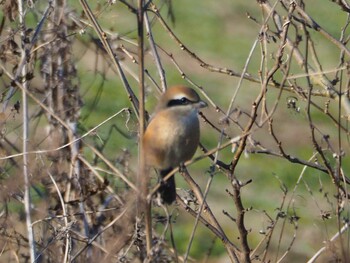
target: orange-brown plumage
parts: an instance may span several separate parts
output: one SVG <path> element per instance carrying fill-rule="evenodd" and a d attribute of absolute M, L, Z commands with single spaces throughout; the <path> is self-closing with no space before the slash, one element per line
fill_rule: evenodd
<path fill-rule="evenodd" d="M 144 146 L 146 165 L 152 166 L 160 171 L 162 178 L 173 169 L 188 160 L 192 158 L 197 148 L 199 142 L 200 130 L 198 116 L 198 109 L 207 106 L 205 102 L 201 101 L 199 96 L 193 89 L 182 86 L 174 86 L 166 91 L 160 99 L 156 109 L 155 114 L 152 118 L 145 132 L 143 140 Z M 162 198 L 166 203 L 171 203 L 175 200 L 176 196 L 175 182 L 173 176 L 161 187 L 160 191 Z"/>

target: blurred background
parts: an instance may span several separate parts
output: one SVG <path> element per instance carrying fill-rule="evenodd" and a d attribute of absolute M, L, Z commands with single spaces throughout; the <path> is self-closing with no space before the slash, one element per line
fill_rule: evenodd
<path fill-rule="evenodd" d="M 347 262 L 350 248 L 348 229 L 349 209 L 347 187 L 343 176 L 349 177 L 349 76 L 348 72 L 349 6 L 346 1 L 311 0 L 307 1 L 212 1 L 161 0 L 146 2 L 145 35 L 145 102 L 148 115 L 152 113 L 164 86 L 183 84 L 194 88 L 209 105 L 201 114 L 201 147 L 194 157 L 201 157 L 206 150 L 213 150 L 214 155 L 197 160 L 187 167 L 189 174 L 206 195 L 206 208 L 202 211 L 204 219 L 209 209 L 237 254 L 243 251 L 250 254 L 249 259 L 239 256 L 241 262 Z M 36 259 L 41 262 L 71 261 L 140 262 L 145 260 L 144 219 L 137 214 L 134 186 L 138 180 L 138 115 L 134 97 L 140 98 L 137 18 L 137 1 L 2 1 L 0 41 L 2 112 L 0 117 L 2 133 L 1 149 L 2 251 L 0 258 L 16 262 L 24 262 L 30 258 L 30 243 L 26 205 L 26 190 L 31 196 L 30 206 Z M 228 247 L 220 236 L 202 223 L 196 225 L 194 216 L 179 203 L 165 208 L 155 202 L 152 207 L 154 238 L 153 262 L 183 262 L 187 252 L 189 262 L 230 262 Z M 196 214 L 202 207 L 192 186 L 176 173 L 177 193 Z M 152 172 L 151 190 L 158 178 Z M 103 36 L 107 39 L 113 55 L 107 48 Z M 98 33 L 98 23 L 105 35 Z M 88 16 L 88 8 L 95 22 Z M 122 219 L 113 222 L 117 215 Z"/>

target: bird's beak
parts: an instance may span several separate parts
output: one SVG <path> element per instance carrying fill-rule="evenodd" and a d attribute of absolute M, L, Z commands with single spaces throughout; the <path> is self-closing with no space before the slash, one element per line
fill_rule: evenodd
<path fill-rule="evenodd" d="M 201 100 L 198 102 L 198 108 L 203 108 L 208 106 L 209 105 L 205 102 Z"/>

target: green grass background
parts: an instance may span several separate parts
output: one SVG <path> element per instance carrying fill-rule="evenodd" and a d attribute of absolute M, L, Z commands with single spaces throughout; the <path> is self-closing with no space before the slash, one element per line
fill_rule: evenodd
<path fill-rule="evenodd" d="M 336 192 L 327 175 L 311 169 L 307 169 L 302 181 L 292 197 L 292 192 L 303 167 L 271 156 L 251 154 L 241 158 L 235 174 L 242 182 L 252 178 L 252 183 L 242 189 L 242 197 L 245 207 L 251 209 L 246 214 L 246 227 L 250 230 L 249 241 L 251 248 L 255 248 L 264 236 L 258 232 L 267 230 L 269 222 L 262 211 L 266 211 L 274 220 L 283 199 L 282 184 L 288 189 L 287 202 L 291 202 L 291 209 L 287 213 L 294 211 L 300 218 L 295 242 L 285 262 L 304 262 L 323 245 L 322 240 L 327 240 L 338 228 L 335 217 L 325 220 L 321 218 L 321 211 L 334 211 L 335 200 L 332 195 Z M 261 9 L 256 1 L 236 0 L 238 1 L 178 0 L 172 2 L 175 21 L 171 29 L 189 49 L 206 62 L 213 65 L 230 68 L 241 73 L 253 43 L 258 36 L 260 27 L 246 16 L 246 12 L 262 22 Z M 86 62 L 92 63 L 94 59 L 86 60 L 82 53 L 82 60 L 78 65 L 83 91 L 82 125 L 90 128 L 122 108 L 131 106 L 116 73 L 109 72 L 103 77 L 96 76 L 92 67 L 87 67 Z M 188 77 L 203 88 L 222 109 L 226 110 L 238 82 L 237 78 L 210 72 L 202 68 L 183 51 L 176 44 L 156 21 L 152 24 L 155 41 L 163 48 L 172 53 L 174 57 Z M 285 102 L 290 94 L 284 94 L 275 117 L 276 132 L 288 153 L 304 159 L 310 158 L 313 152 L 305 112 L 305 102 L 298 101 L 301 113 L 288 109 Z M 135 140 L 137 129 L 136 117 L 123 114 L 97 131 L 102 140 L 108 138 L 111 130 L 113 135 L 104 151 L 112 158 L 117 158 L 126 148 L 136 160 L 137 144 Z M 222 214 L 222 210 L 228 211 L 234 218 L 236 213 L 233 202 L 224 190 L 231 187 L 224 174 L 217 173 L 214 178 L 208 201 L 231 240 L 238 244 L 238 233 L 235 223 Z M 330 33 L 339 39 L 340 29 L 345 23 L 347 17 L 333 2 L 324 0 L 306 0 L 306 11 Z M 103 11 L 99 21 L 104 27 L 113 29 L 121 35 L 135 40 L 136 19 L 120 2 Z M 215 240 L 212 234 L 204 226 L 199 226 L 195 236 L 190 256 L 197 259 L 203 259 L 214 243 L 210 258 L 211 262 L 228 262 L 220 240 Z M 276 227 L 271 245 L 271 260 L 274 261 L 286 251 L 294 234 L 294 229 L 287 219 L 285 229 L 281 219 Z M 181 254 L 185 252 L 193 225 L 193 219 L 182 211 L 172 208 L 177 216 L 174 226 L 175 242 Z M 310 30 L 320 56 L 319 58 L 324 69 L 332 69 L 338 64 L 339 51 L 332 43 Z M 259 90 L 259 85 L 244 81 L 234 106 L 241 109 L 248 111 Z M 210 165 L 209 160 L 203 160 L 188 168 L 204 190 L 208 178 L 207 170 Z M 188 83 L 183 79 L 168 57 L 161 54 L 168 84 Z M 321 112 L 313 111 L 314 120 L 325 133 L 330 134 L 332 141 L 336 141 L 337 129 Z M 219 134 L 212 131 L 208 125 L 202 124 L 202 143 L 210 149 L 217 145 Z M 256 47 L 247 71 L 257 77 L 261 58 L 260 48 Z M 265 128 L 253 135 L 269 147 L 276 148 Z M 147 110 L 152 111 L 158 97 L 151 86 L 147 98 Z M 212 106 L 203 112 L 217 125 L 222 128 L 218 123 L 219 116 Z M 150 74 L 158 80 L 156 69 L 151 58 L 146 56 L 146 65 Z M 219 154 L 220 159 L 229 162 L 233 155 L 229 148 Z M 270 107 L 277 96 L 277 90 L 269 90 Z M 112 123 L 127 134 L 134 137 L 128 139 L 119 132 L 112 129 Z M 176 180 L 179 188 L 187 188 L 181 177 L 177 175 Z M 227 129 L 231 136 L 237 135 L 238 129 L 232 126 Z M 344 157 L 343 171 L 349 171 L 348 157 Z M 128 75 L 131 84 L 137 94 L 137 83 Z M 331 111 L 336 112 L 337 102 L 331 102 Z M 100 97 L 95 106 L 92 102 L 100 91 Z M 302 72 L 293 64 L 294 73 Z M 129 65 L 136 73 L 137 65 Z M 166 17 L 166 7 L 160 12 Z M 277 249 L 281 235 L 280 250 Z M 322 105 L 324 100 L 318 99 Z M 327 195 L 331 201 L 327 202 Z"/>

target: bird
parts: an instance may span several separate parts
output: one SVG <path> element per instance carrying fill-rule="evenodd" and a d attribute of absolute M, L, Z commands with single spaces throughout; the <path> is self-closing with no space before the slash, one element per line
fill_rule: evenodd
<path fill-rule="evenodd" d="M 200 126 L 198 116 L 198 112 L 200 108 L 207 107 L 207 103 L 203 101 L 194 89 L 182 85 L 178 85 L 169 88 L 162 94 L 148 125 L 144 133 L 143 140 L 146 167 L 152 167 L 159 171 L 161 177 L 163 178 L 176 167 L 181 167 L 183 163 L 191 159 L 195 153 L 199 143 L 200 135 Z M 167 180 L 162 181 L 158 190 L 162 201 L 167 204 L 172 204 L 176 198 L 176 188 L 174 175 Z"/>

